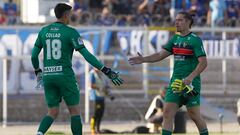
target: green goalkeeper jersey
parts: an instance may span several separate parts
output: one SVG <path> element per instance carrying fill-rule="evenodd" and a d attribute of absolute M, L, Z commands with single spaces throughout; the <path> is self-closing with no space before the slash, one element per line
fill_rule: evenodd
<path fill-rule="evenodd" d="M 77 50 L 84 48 L 84 45 L 80 35 L 79 34 L 75 29 L 68 26 L 64 24 L 57 22 L 56 22 L 42 28 L 38 35 L 37 39 L 34 46 L 44 50 L 43 52 L 44 58 L 43 60 L 44 68 L 43 70 L 44 76 L 53 75 L 74 75 L 74 73 L 72 67 L 72 57 L 74 49 Z"/>
<path fill-rule="evenodd" d="M 194 68 L 195 69 L 199 62 L 198 61 L 198 57 L 205 56 L 206 56 L 205 50 L 204 50 L 202 41 L 198 36 L 193 33 L 189 33 L 189 34 L 185 36 L 180 36 L 182 35 L 175 34 L 172 38 L 163 48 L 170 52 L 174 55 L 174 67 L 173 71 L 172 80 L 175 79 L 182 79 L 186 78 L 189 74 L 193 72 Z M 200 75 L 194 78 L 192 83 L 196 90 L 200 90 L 201 88 L 201 82 Z"/>

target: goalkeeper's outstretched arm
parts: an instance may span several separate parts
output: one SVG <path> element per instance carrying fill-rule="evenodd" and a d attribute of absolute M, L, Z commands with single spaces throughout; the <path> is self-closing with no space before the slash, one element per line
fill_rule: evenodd
<path fill-rule="evenodd" d="M 171 55 L 171 53 L 164 49 L 163 48 L 160 52 L 152 54 L 152 55 L 147 56 L 143 57 L 139 52 L 138 55 L 138 56 L 130 58 L 129 61 L 130 64 L 132 65 L 146 63 L 152 63 L 160 61 L 164 59 L 170 55 Z"/>
<path fill-rule="evenodd" d="M 80 53 L 89 64 L 91 64 L 91 65 L 99 70 L 101 70 L 104 66 L 96 57 L 89 52 L 86 48 L 83 48 L 77 51 L 81 52 Z"/>
<path fill-rule="evenodd" d="M 123 84 L 123 80 L 119 77 L 118 73 L 117 73 L 113 71 L 109 68 L 105 67 L 98 59 L 97 61 L 97 58 L 93 55 L 84 47 L 85 48 L 80 48 L 82 49 L 78 50 L 85 59 L 86 61 L 99 70 L 101 70 L 115 85 L 119 85 Z"/>

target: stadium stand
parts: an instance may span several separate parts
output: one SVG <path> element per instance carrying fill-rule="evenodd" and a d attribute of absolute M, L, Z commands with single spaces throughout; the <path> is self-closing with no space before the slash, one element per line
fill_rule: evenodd
<path fill-rule="evenodd" d="M 151 26 L 171 26 L 173 23 L 174 14 L 172 13 L 172 9 L 174 9 L 175 13 L 181 10 L 190 11 L 195 17 L 195 26 L 225 26 L 230 27 L 239 26 L 240 22 L 238 18 L 240 15 L 239 1 L 235 0 L 176 0 L 174 4 L 169 0 L 104 0 L 98 0 L 98 2 L 91 0 L 73 0 L 73 6 L 74 8 L 71 19 L 72 24 L 77 26 L 88 25 L 119 25 L 118 22 L 123 21 L 123 18 L 131 18 L 132 22 L 126 25 L 135 26 L 140 26 L 144 25 Z M 7 17 L 7 25 L 17 25 L 22 24 L 20 17 L 20 11 L 19 7 L 20 3 L 15 0 L 7 0 L 0 4 L 0 9 L 2 8 L 4 12 L 0 13 Z M 103 15 L 107 13 L 109 16 L 107 20 Z M 217 7 L 218 3 L 222 6 Z M 1 25 L 5 23 L 0 23 Z"/>

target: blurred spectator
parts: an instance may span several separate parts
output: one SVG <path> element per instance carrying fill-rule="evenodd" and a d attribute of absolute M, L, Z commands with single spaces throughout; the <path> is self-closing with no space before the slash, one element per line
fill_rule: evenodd
<path fill-rule="evenodd" d="M 171 19 L 173 14 L 183 10 L 188 11 L 195 16 L 194 23 L 196 27 L 204 26 L 208 24 L 212 26 L 230 26 L 234 27 L 240 24 L 240 20 L 238 18 L 240 15 L 240 10 L 239 8 L 240 4 L 240 0 L 176 0 L 172 1 L 168 0 L 88 0 L 88 3 L 85 4 L 86 0 L 74 0 L 74 10 L 73 14 L 71 18 L 73 24 L 78 25 L 102 25 L 109 26 L 113 25 L 124 26 L 147 26 L 151 25 L 156 26 L 167 26 L 171 25 L 172 21 Z M 172 5 L 174 5 L 175 9 L 170 11 Z"/>
<path fill-rule="evenodd" d="M 153 6 L 153 9 L 152 14 L 159 14 L 163 16 L 163 15 L 168 16 L 170 15 L 169 11 L 171 4 L 168 0 L 155 0 L 155 2 Z"/>
<path fill-rule="evenodd" d="M 176 13 L 180 11 L 181 10 L 185 10 L 189 9 L 190 5 L 189 4 L 189 0 L 175 0 L 175 7 Z"/>
<path fill-rule="evenodd" d="M 85 4 L 84 0 L 74 0 L 74 4 L 73 9 L 74 11 L 78 11 L 78 13 L 80 9 L 80 12 L 85 11 L 87 11 L 88 8 L 86 2 Z"/>
<path fill-rule="evenodd" d="M 73 25 L 81 24 L 88 25 L 89 25 L 90 21 L 89 20 L 91 16 L 89 12 L 87 11 L 88 9 L 88 7 L 84 0 L 74 0 L 74 2 L 73 11 L 74 11 L 71 17 L 71 21 Z"/>
<path fill-rule="evenodd" d="M 149 8 L 151 11 L 152 5 L 153 7 L 154 0 L 144 0 L 138 7 L 136 15 L 136 19 L 137 25 L 142 26 L 146 26 L 150 25 L 150 13 Z"/>
<path fill-rule="evenodd" d="M 134 4 L 135 4 L 134 0 L 117 0 L 119 1 L 115 3 L 115 6 L 112 12 L 117 15 L 120 15 L 118 14 L 122 15 L 125 14 L 123 15 L 129 14 L 133 14 L 134 12 Z"/>
<path fill-rule="evenodd" d="M 101 15 L 98 15 L 96 19 L 96 25 L 99 25 L 110 26 L 115 24 L 115 18 L 110 12 L 108 8 L 109 7 L 104 7 L 102 10 L 102 11 Z"/>
<path fill-rule="evenodd" d="M 189 12 L 191 12 L 193 14 L 197 14 L 199 12 L 200 8 L 200 3 L 199 5 L 197 0 L 191 0 L 191 4 L 189 8 Z"/>
<path fill-rule="evenodd" d="M 210 16 L 209 19 L 211 18 L 211 21 L 208 22 L 211 22 L 211 26 L 214 27 L 217 25 L 218 26 L 223 26 L 224 24 L 224 17 L 226 13 L 226 5 L 225 1 L 221 0 L 211 0 L 209 4 L 209 8 L 210 8 L 209 12 L 211 13 L 207 14 Z"/>
<path fill-rule="evenodd" d="M 117 0 L 104 0 L 102 4 L 104 6 L 102 7 L 107 7 L 111 13 L 115 13 L 114 12 L 116 5 L 120 2 Z"/>
<path fill-rule="evenodd" d="M 171 4 L 170 1 L 166 0 L 155 0 L 151 13 L 151 16 L 152 24 L 158 26 L 165 26 L 165 25 L 170 23 L 170 8 Z"/>
<path fill-rule="evenodd" d="M 103 0 L 89 0 L 89 7 L 91 12 L 100 12 L 103 6 L 102 5 Z"/>
<path fill-rule="evenodd" d="M 17 19 L 18 11 L 17 4 L 12 1 L 14 0 L 8 0 L 8 2 L 4 3 L 4 11 L 6 15 L 8 18 L 7 17 L 7 22 L 9 25 L 13 25 L 17 23 Z"/>
<path fill-rule="evenodd" d="M 6 24 L 6 22 L 7 20 L 5 15 L 2 9 L 0 7 L 0 25 L 2 25 Z"/>
<path fill-rule="evenodd" d="M 238 0 L 225 0 L 226 4 L 226 6 L 234 5 L 239 7 L 240 5 L 240 1 Z"/>
<path fill-rule="evenodd" d="M 137 14 L 135 18 L 137 23 L 136 24 L 136 25 L 141 26 L 149 26 L 150 24 L 150 18 L 149 14 Z"/>
<path fill-rule="evenodd" d="M 92 14 L 89 12 L 84 12 L 79 20 L 79 23 L 83 25 L 91 25 L 92 23 Z"/>
<path fill-rule="evenodd" d="M 120 26 L 135 26 L 136 24 L 136 17 L 135 17 L 132 15 L 125 15 L 121 16 L 118 20 L 117 25 Z"/>
<path fill-rule="evenodd" d="M 239 16 L 240 11 L 239 13 L 239 9 L 238 5 L 236 5 L 230 4 L 232 5 L 228 5 L 227 10 L 227 21 L 226 19 L 227 26 L 235 27 Z"/>
<path fill-rule="evenodd" d="M 190 7 L 189 12 L 195 16 L 195 24 L 198 26 L 202 26 L 206 24 L 207 20 L 207 15 L 209 7 L 208 4 L 209 6 L 209 2 L 207 1 L 203 2 L 205 1 L 199 0 L 191 0 L 191 4 Z"/>
<path fill-rule="evenodd" d="M 138 7 L 138 12 L 144 13 L 149 10 L 147 9 L 152 6 L 154 1 L 152 0 L 143 0 L 143 1 Z"/>

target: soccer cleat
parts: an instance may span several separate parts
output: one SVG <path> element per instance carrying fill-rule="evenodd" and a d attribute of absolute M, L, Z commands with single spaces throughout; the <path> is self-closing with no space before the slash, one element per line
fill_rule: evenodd
<path fill-rule="evenodd" d="M 90 121 L 90 126 L 91 124 L 90 128 L 91 126 L 91 134 L 94 135 L 95 133 L 95 119 L 92 117 Z"/>
<path fill-rule="evenodd" d="M 37 132 L 37 134 L 35 135 L 45 135 L 41 132 Z"/>

